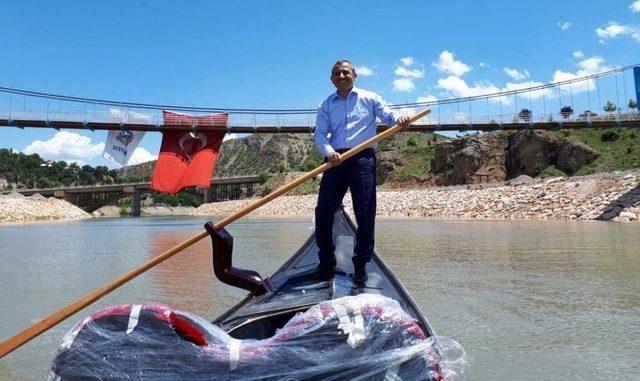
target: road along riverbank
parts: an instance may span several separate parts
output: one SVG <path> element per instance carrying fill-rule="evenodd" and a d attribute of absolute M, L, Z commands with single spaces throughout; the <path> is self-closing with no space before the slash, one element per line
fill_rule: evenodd
<path fill-rule="evenodd" d="M 566 178 L 534 179 L 523 177 L 504 182 L 500 182 L 470 185 L 396 190 L 379 190 L 377 200 L 377 215 L 383 217 L 410 217 L 444 219 L 475 219 L 498 220 L 521 219 L 548 220 L 610 220 L 622 222 L 638 222 L 640 215 L 640 170 L 633 170 Z M 301 196 L 283 196 L 252 212 L 253 216 L 313 216 L 317 195 L 303 195 Z M 256 200 L 240 200 L 205 204 L 195 210 L 194 215 L 228 215 Z M 347 209 L 351 211 L 351 200 L 348 194 L 343 201 Z"/>

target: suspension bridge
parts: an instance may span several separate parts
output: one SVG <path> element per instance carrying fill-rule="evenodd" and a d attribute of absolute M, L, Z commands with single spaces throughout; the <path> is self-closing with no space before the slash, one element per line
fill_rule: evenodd
<path fill-rule="evenodd" d="M 544 84 L 532 81 L 513 84 L 498 92 L 423 102 L 397 104 L 389 106 L 403 113 L 410 114 L 429 106 L 433 111 L 408 129 L 414 131 L 486 131 L 532 129 L 564 129 L 630 127 L 640 127 L 637 102 L 640 97 L 640 63 L 580 77 L 567 73 L 569 79 L 559 82 Z M 316 109 L 264 109 L 201 107 L 128 102 L 77 97 L 4 87 L 0 87 L 0 127 L 17 128 L 43 128 L 93 130 L 117 130 L 122 129 L 143 131 L 194 130 L 225 130 L 230 133 L 313 133 Z M 164 109 L 200 115 L 224 112 L 230 114 L 227 128 L 180 124 L 163 124 L 162 113 Z M 388 126 L 380 125 L 378 130 L 384 130 Z"/>

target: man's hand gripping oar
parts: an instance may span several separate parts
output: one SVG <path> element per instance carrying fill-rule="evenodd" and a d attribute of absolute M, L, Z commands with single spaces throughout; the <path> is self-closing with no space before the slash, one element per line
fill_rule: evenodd
<path fill-rule="evenodd" d="M 208 232 L 204 230 L 161 254 L 153 259 L 137 267 L 128 273 L 108 283 L 102 287 L 80 298 L 63 308 L 51 314 L 35 324 L 8 339 L 0 344 L 0 359 L 32 339 L 114 290 L 120 286 L 181 251 L 208 236 Z M 213 226 L 218 230 L 263 205 L 323 172 L 332 167 L 331 163 L 327 162 L 276 190 L 271 193 L 218 222 Z M 345 160 L 360 152 L 366 148 L 393 134 L 404 127 L 405 122 L 391 127 L 339 156 L 341 160 Z M 428 108 L 408 118 L 407 125 L 417 121 L 430 113 Z"/>

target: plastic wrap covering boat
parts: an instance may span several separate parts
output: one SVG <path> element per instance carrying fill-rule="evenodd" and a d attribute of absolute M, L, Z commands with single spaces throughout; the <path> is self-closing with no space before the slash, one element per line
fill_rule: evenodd
<path fill-rule="evenodd" d="M 402 310 L 398 302 L 380 295 L 362 294 L 324 302 L 296 315 L 270 338 L 260 340 L 248 339 L 242 340 L 234 339 L 217 326 L 194 316 L 161 306 L 120 306 L 100 311 L 83 322 L 67 335 L 65 342 L 54 360 L 49 380 L 258 380 L 331 380 L 340 379 L 363 380 L 414 380 L 437 379 L 439 372 L 436 353 L 433 346 L 413 319 Z"/>
<path fill-rule="evenodd" d="M 356 228 L 344 210 L 340 210 L 335 217 L 333 229 L 337 266 L 334 274 L 327 278 L 318 274 L 318 251 L 313 234 L 286 263 L 270 277 L 263 279 L 257 272 L 232 267 L 233 239 L 225 229 L 215 230 L 212 223 L 205 225 L 212 238 L 214 273 L 222 282 L 248 290 L 249 296 L 211 323 L 198 317 L 161 306 L 122 306 L 104 310 L 88 318 L 67 335 L 51 366 L 50 380 L 369 380 L 442 380 L 440 365 L 442 349 L 423 315 L 400 282 L 376 253 L 367 267 L 369 279 L 363 284 L 354 283 L 352 259 Z"/>

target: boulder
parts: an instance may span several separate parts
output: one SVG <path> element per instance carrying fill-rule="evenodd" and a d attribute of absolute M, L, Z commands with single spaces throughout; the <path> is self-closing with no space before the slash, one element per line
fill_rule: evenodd
<path fill-rule="evenodd" d="M 376 171 L 376 179 L 378 185 L 384 184 L 386 181 L 395 170 L 396 168 L 395 164 L 391 161 L 387 160 L 382 160 L 377 164 Z"/>
<path fill-rule="evenodd" d="M 583 166 L 589 164 L 599 156 L 599 152 L 596 150 L 586 145 L 581 142 L 577 142 L 565 139 L 560 148 L 557 157 L 556 167 L 568 175 L 572 175 Z"/>
<path fill-rule="evenodd" d="M 447 185 L 470 184 L 500 180 L 504 180 L 505 176 L 502 163 L 504 159 L 500 150 L 497 135 L 484 135 L 482 136 L 468 136 L 447 141 L 443 141 L 436 144 L 434 156 L 431 167 L 431 176 L 430 181 L 435 185 Z"/>
<path fill-rule="evenodd" d="M 558 152 L 562 144 L 562 140 L 544 131 L 528 130 L 523 130 L 515 133 L 509 136 L 505 164 L 508 178 L 514 178 L 524 174 L 528 176 L 535 177 L 539 175 L 543 170 L 551 165 L 555 165 Z"/>

